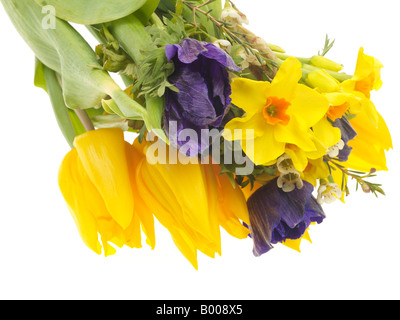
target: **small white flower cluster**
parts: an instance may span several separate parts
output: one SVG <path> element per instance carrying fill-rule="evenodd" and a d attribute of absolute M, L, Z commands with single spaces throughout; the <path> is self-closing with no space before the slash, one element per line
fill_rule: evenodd
<path fill-rule="evenodd" d="M 242 47 L 237 51 L 236 55 L 242 58 L 243 60 L 240 64 L 240 66 L 244 69 L 246 69 L 250 67 L 250 65 L 261 66 L 261 64 L 260 63 L 255 55 L 251 53 L 247 53 L 243 47 Z M 253 50 L 256 51 L 258 50 Z"/>
<path fill-rule="evenodd" d="M 295 188 L 302 189 L 304 185 L 299 172 L 295 168 L 293 164 L 292 159 L 286 154 L 285 154 L 279 158 L 277 162 L 277 167 L 280 174 L 279 179 L 278 177 L 277 183 L 278 187 L 282 189 L 285 192 L 292 192 Z"/>
<path fill-rule="evenodd" d="M 324 203 L 325 203 L 329 204 L 334 202 L 342 197 L 342 192 L 338 185 L 335 183 L 327 183 L 320 185 L 320 186 L 318 190 L 317 202 L 322 205 Z"/>
<path fill-rule="evenodd" d="M 345 146 L 345 144 L 343 140 L 340 140 L 337 144 L 329 148 L 327 154 L 330 158 L 334 158 L 338 156 L 340 152 Z"/>
<path fill-rule="evenodd" d="M 238 25 L 248 24 L 249 23 L 246 16 L 242 13 L 230 6 L 226 6 L 222 12 L 220 18 L 220 20 L 231 25 L 232 27 L 236 27 Z"/>
<path fill-rule="evenodd" d="M 247 18 L 244 14 L 227 4 L 227 5 L 221 13 L 220 20 L 229 24 L 230 24 L 231 28 L 235 29 L 239 26 L 249 23 Z M 243 69 L 247 69 L 251 65 L 261 66 L 261 65 L 256 56 L 250 53 L 247 53 L 244 48 L 239 48 L 235 54 L 235 56 L 241 57 L 242 61 L 239 66 Z M 229 41 L 225 40 L 216 40 L 213 44 L 227 52 L 231 54 L 232 45 Z"/>

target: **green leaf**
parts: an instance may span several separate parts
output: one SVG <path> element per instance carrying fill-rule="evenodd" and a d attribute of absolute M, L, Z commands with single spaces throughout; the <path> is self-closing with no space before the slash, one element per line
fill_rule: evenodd
<path fill-rule="evenodd" d="M 34 85 L 37 87 L 41 88 L 47 92 L 46 79 L 45 81 L 44 72 L 44 66 L 36 57 L 35 60 L 35 68 Z"/>
<path fill-rule="evenodd" d="M 56 16 L 64 20 L 80 24 L 90 25 L 93 24 L 97 24 L 116 20 L 125 17 L 139 9 L 146 3 L 146 0 L 34 0 L 40 5 L 45 7 L 50 6 L 54 7 Z"/>
<path fill-rule="evenodd" d="M 73 148 L 73 142 L 76 136 L 76 132 L 72 124 L 69 112 L 64 102 L 62 90 L 58 82 L 57 75 L 54 71 L 40 63 L 43 76 L 42 80 L 43 80 L 48 92 L 57 122 L 64 136 L 71 148 Z"/>
<path fill-rule="evenodd" d="M 220 19 L 221 14 L 223 9 L 222 6 L 222 1 L 220 0 L 214 0 L 208 4 L 209 9 L 212 10 L 211 14 L 214 18 L 219 19 Z"/>
<path fill-rule="evenodd" d="M 139 104 L 134 102 L 114 81 L 107 72 L 103 71 L 97 60 L 96 55 L 90 46 L 72 26 L 65 21 L 55 18 L 55 28 L 43 28 L 42 22 L 43 16 L 40 6 L 33 0 L 1 0 L 5 9 L 16 28 L 41 62 L 61 76 L 61 83 L 64 100 L 68 108 L 75 109 L 87 109 L 100 107 L 102 100 L 109 96 L 117 103 L 125 118 L 139 115 L 147 122 L 147 111 Z M 40 71 L 37 76 L 40 80 Z"/>

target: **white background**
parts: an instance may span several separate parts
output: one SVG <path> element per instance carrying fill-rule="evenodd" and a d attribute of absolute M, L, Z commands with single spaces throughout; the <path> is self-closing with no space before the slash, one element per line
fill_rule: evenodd
<path fill-rule="evenodd" d="M 58 129 L 48 98 L 43 90 L 33 87 L 34 56 L 6 17 L 4 9 L 0 7 L 0 28 L 1 32 L 0 53 L 1 68 L 0 75 L 0 142 L 0 299 L 396 299 L 400 298 L 400 266 L 399 153 L 396 147 L 400 144 L 399 50 L 398 32 L 400 28 L 397 1 L 348 0 L 344 1 L 298 0 L 277 1 L 255 0 L 236 0 L 236 4 L 248 15 L 251 29 L 270 42 L 282 46 L 290 55 L 311 56 L 322 48 L 326 33 L 337 41 L 328 57 L 345 65 L 345 72 L 353 73 L 359 47 L 364 46 L 366 53 L 379 58 L 385 67 L 382 73 L 384 87 L 372 96 L 375 104 L 386 120 L 392 133 L 395 149 L 388 154 L 389 172 L 380 173 L 378 181 L 383 183 L 388 196 L 377 199 L 372 195 L 353 192 L 345 205 L 338 203 L 324 207 L 328 217 L 324 223 L 311 229 L 312 244 L 304 241 L 301 254 L 279 245 L 268 254 L 258 258 L 252 257 L 252 240 L 235 240 L 223 234 L 223 255 L 215 260 L 199 255 L 199 271 L 195 271 L 174 246 L 168 233 L 157 225 L 157 248 L 153 251 L 146 247 L 142 249 L 122 249 L 114 256 L 106 258 L 94 254 L 83 244 L 58 188 L 57 181 L 58 166 L 69 149 Z"/>

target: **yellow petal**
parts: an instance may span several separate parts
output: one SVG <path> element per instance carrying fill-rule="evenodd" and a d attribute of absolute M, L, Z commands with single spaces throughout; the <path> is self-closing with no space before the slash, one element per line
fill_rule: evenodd
<path fill-rule="evenodd" d="M 125 150 L 125 143 L 122 129 L 101 129 L 88 132 L 76 138 L 74 143 L 82 163 L 91 180 L 101 195 L 109 212 L 113 218 L 122 228 L 126 229 L 130 224 L 133 216 L 134 208 L 134 204 Z"/>
<path fill-rule="evenodd" d="M 292 57 L 286 59 L 279 69 L 274 79 L 271 84 L 271 87 L 269 91 L 269 96 L 274 96 L 280 98 L 284 98 L 288 101 L 291 101 L 298 85 L 298 83 L 302 76 L 301 63 L 296 59 Z"/>
<path fill-rule="evenodd" d="M 190 164 L 186 165 L 178 164 L 171 165 L 167 164 L 165 165 L 156 165 L 159 174 L 159 178 L 164 180 L 180 205 L 184 221 L 194 230 L 198 232 L 208 239 L 212 239 L 214 235 L 213 226 L 212 228 L 209 208 L 208 204 L 207 187 L 205 183 L 205 175 L 202 166 L 199 164 Z"/>
<path fill-rule="evenodd" d="M 98 235 L 99 229 L 96 218 L 94 214 L 107 216 L 108 212 L 101 208 L 102 201 L 101 197 L 96 189 L 89 179 L 79 160 L 77 150 L 73 149 L 65 157 L 60 168 L 59 175 L 59 186 L 64 198 L 73 217 L 81 237 L 85 244 L 92 250 L 98 254 L 101 254 L 101 246 L 98 240 Z"/>
<path fill-rule="evenodd" d="M 302 240 L 306 240 L 310 242 L 312 242 L 310 237 L 309 234 L 308 230 L 306 230 L 306 231 L 302 238 L 295 240 L 288 239 L 282 244 L 296 251 L 301 252 L 300 247 Z"/>
<path fill-rule="evenodd" d="M 289 143 L 297 146 L 301 149 L 307 152 L 310 151 L 315 151 L 316 147 L 312 139 L 313 137 L 312 133 L 310 129 L 305 127 L 303 123 L 299 122 L 298 118 L 292 118 L 290 122 L 287 126 L 277 125 L 275 126 L 273 131 L 274 133 L 274 138 L 278 141 L 282 143 Z"/>
<path fill-rule="evenodd" d="M 302 172 L 305 170 L 308 164 L 308 160 L 307 155 L 304 151 L 292 145 L 287 145 L 285 152 L 291 159 L 293 163 L 293 164 L 297 171 Z"/>
<path fill-rule="evenodd" d="M 150 176 L 148 170 L 145 170 L 147 166 L 146 160 L 142 159 L 137 167 L 136 176 L 136 180 L 139 186 L 138 190 L 142 199 L 143 199 L 157 219 L 164 227 L 168 229 L 175 244 L 180 251 L 191 264 L 198 270 L 197 251 L 193 238 L 190 233 L 174 214 L 174 212 L 167 208 L 170 204 L 163 199 L 165 192 L 161 193 L 158 189 L 158 187 Z M 167 194 L 167 198 L 171 196 Z"/>
<path fill-rule="evenodd" d="M 231 86 L 232 90 L 231 98 L 233 104 L 244 110 L 248 116 L 250 116 L 259 111 L 266 105 L 267 97 L 267 91 L 270 86 L 270 82 L 256 81 L 252 80 L 243 78 L 235 78 L 232 82 Z"/>
<path fill-rule="evenodd" d="M 363 112 L 359 113 L 356 117 L 350 120 L 351 125 L 357 133 L 355 140 L 360 140 L 367 141 L 371 144 L 375 145 L 381 149 L 388 150 L 393 147 L 391 135 L 386 123 L 382 116 L 376 110 L 377 121 L 371 120 L 369 115 L 369 111 L 363 109 Z"/>
<path fill-rule="evenodd" d="M 259 112 L 255 113 L 250 116 L 246 116 L 242 118 L 235 118 L 228 122 L 224 128 L 223 137 L 229 141 L 238 140 L 250 140 L 263 135 L 267 125 L 260 109 Z M 251 131 L 245 131 L 249 129 Z M 235 131 L 240 130 L 242 131 Z"/>
<path fill-rule="evenodd" d="M 210 214 L 210 221 L 212 228 L 214 232 L 214 236 L 213 238 L 216 243 L 215 250 L 221 256 L 221 243 L 220 224 L 218 219 L 219 209 L 219 195 L 218 182 L 213 169 L 213 165 L 204 165 L 204 169 L 205 173 L 207 189 Z"/>
<path fill-rule="evenodd" d="M 386 163 L 386 157 L 385 150 L 375 145 L 372 145 L 367 141 L 356 138 L 349 142 L 349 146 L 353 148 L 348 160 L 346 163 L 347 167 L 356 170 L 364 172 L 369 172 L 373 168 L 379 171 L 383 170 L 384 171 L 388 170 Z"/>
<path fill-rule="evenodd" d="M 327 179 L 330 174 L 330 170 L 325 162 L 322 157 L 318 159 L 309 159 L 309 163 L 306 169 L 303 173 L 302 178 L 303 180 L 308 182 L 317 187 L 317 181 L 320 179 Z"/>
<path fill-rule="evenodd" d="M 302 85 L 297 85 L 294 98 L 291 102 L 292 104 L 289 109 L 290 111 L 290 115 L 296 117 L 301 124 L 308 128 L 313 126 L 324 117 L 329 109 L 329 103 L 325 96 L 310 88 L 306 86 Z"/>
<path fill-rule="evenodd" d="M 329 122 L 327 118 L 322 118 L 317 124 L 313 126 L 313 130 L 315 139 L 318 140 L 319 144 L 323 146 L 325 149 L 325 153 L 321 155 L 317 156 L 317 158 L 321 157 L 321 156 L 325 155 L 329 148 L 337 144 L 341 139 L 341 131 L 339 128 L 333 127 L 331 123 Z"/>
<path fill-rule="evenodd" d="M 126 143 L 126 150 L 128 165 L 129 172 L 130 176 L 132 189 L 135 205 L 135 216 L 137 216 L 143 229 L 143 231 L 147 238 L 146 242 L 153 250 L 155 247 L 155 236 L 154 217 L 151 211 L 148 207 L 145 202 L 140 196 L 136 179 L 136 171 L 139 165 L 140 161 L 144 158 L 143 154 L 138 152 L 132 145 Z"/>
<path fill-rule="evenodd" d="M 246 200 L 243 193 L 238 185 L 234 187 L 229 179 L 225 174 L 221 175 L 219 166 L 215 165 L 213 167 L 218 187 L 219 210 L 218 214 L 219 222 L 224 229 L 232 236 L 241 239 L 246 239 L 251 231 L 242 225 L 241 220 L 248 225 L 250 225 L 249 215 Z"/>
<path fill-rule="evenodd" d="M 275 161 L 276 163 L 276 159 L 284 153 L 285 147 L 285 143 L 280 141 L 274 137 L 274 128 L 268 124 L 266 128 L 263 135 L 257 138 L 252 141 L 247 142 L 242 140 L 242 147 L 247 156 L 257 165 L 263 165 L 270 162 Z M 254 143 L 254 150 L 251 150 L 250 143 Z"/>

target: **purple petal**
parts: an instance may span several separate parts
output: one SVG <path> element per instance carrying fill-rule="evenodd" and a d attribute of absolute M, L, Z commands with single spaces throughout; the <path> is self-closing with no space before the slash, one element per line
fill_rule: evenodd
<path fill-rule="evenodd" d="M 205 46 L 207 50 L 206 52 L 202 52 L 201 54 L 205 57 L 209 59 L 218 61 L 220 64 L 232 71 L 237 71 L 237 72 L 241 70 L 241 68 L 236 65 L 233 60 L 231 56 L 230 56 L 224 51 L 220 49 L 214 45 L 209 43 L 208 42 Z"/>
<path fill-rule="evenodd" d="M 342 134 L 342 138 L 341 139 L 346 143 L 347 143 L 355 138 L 357 135 L 356 131 L 353 128 L 348 120 L 344 115 L 343 117 L 333 122 L 333 126 L 338 128 L 340 129 Z"/>
<path fill-rule="evenodd" d="M 196 40 L 187 38 L 183 40 L 179 45 L 167 45 L 165 48 L 167 57 L 170 62 L 173 59 L 177 56 L 177 59 L 181 62 L 186 64 L 190 64 L 197 60 L 201 53 L 207 51 L 207 50 L 203 42 L 200 42 Z"/>
<path fill-rule="evenodd" d="M 296 240 L 302 237 L 309 226 L 313 222 L 321 223 L 325 217 L 322 208 L 312 196 L 313 187 L 310 183 L 303 181 L 304 185 L 302 189 L 286 193 L 277 186 L 277 179 L 274 179 L 266 185 L 259 189 L 249 198 L 248 203 L 253 241 L 254 247 L 253 252 L 257 256 L 267 252 L 272 248 L 272 244 L 280 243 L 288 239 Z"/>

